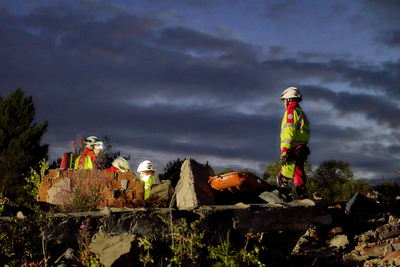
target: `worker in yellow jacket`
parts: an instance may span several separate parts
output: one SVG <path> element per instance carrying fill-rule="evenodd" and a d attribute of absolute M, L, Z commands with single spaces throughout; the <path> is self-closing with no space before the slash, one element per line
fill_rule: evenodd
<path fill-rule="evenodd" d="M 299 199 L 308 198 L 306 187 L 306 178 L 304 168 L 304 164 L 310 152 L 307 145 L 310 137 L 310 124 L 305 113 L 299 105 L 299 103 L 302 99 L 299 89 L 295 87 L 289 87 L 281 94 L 281 100 L 284 104 L 286 110 L 281 125 L 281 153 L 280 162 L 282 167 L 277 179 L 281 194 L 286 197 L 290 195 L 291 189 L 288 184 L 288 179 L 294 179 L 295 189 Z"/>
<path fill-rule="evenodd" d="M 89 136 L 89 137 L 85 139 L 84 144 L 85 144 L 85 148 L 83 152 L 82 152 L 75 161 L 74 169 L 93 169 L 96 157 L 103 148 L 103 143 L 101 140 L 94 136 Z"/>
<path fill-rule="evenodd" d="M 140 175 L 140 180 L 144 181 L 145 183 L 145 194 L 144 198 L 145 200 L 149 198 L 150 196 L 150 191 L 152 186 L 156 184 L 160 184 L 160 182 L 158 178 L 154 175 L 156 170 L 155 166 L 154 165 L 151 161 L 147 160 L 146 160 L 139 164 L 137 171 Z"/>

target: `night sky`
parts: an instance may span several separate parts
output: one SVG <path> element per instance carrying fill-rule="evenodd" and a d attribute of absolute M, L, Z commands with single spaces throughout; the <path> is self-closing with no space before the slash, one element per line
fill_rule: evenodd
<path fill-rule="evenodd" d="M 4 99 L 17 88 L 22 88 L 26 97 L 32 96 L 36 109 L 36 123 L 48 120 L 49 126 L 42 143 L 49 144 L 49 164 L 69 150 L 69 144 L 79 134 L 109 137 L 114 151 L 130 157 L 131 170 L 135 171 L 140 162 L 147 159 L 153 161 L 159 174 L 167 163 L 178 158 L 192 158 L 200 163 L 208 163 L 216 171 L 226 168 L 237 170 L 248 168 L 262 176 L 268 164 L 276 162 L 280 155 L 280 125 L 285 110 L 280 98 L 282 91 L 291 86 L 298 87 L 303 95 L 302 107 L 311 123 L 310 162 L 315 169 L 325 160 L 340 160 L 348 162 L 356 179 L 392 179 L 398 176 L 400 152 L 400 107 L 400 1 L 353 0 L 289 1 L 238 1 L 143 0 L 115 1 L 84 0 L 80 1 L 34 1 L 14 0 L 0 2 L 0 94 Z"/>

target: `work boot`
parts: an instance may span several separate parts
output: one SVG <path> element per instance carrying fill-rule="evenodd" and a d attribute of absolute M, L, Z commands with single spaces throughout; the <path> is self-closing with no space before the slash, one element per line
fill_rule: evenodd
<path fill-rule="evenodd" d="M 308 193 L 305 186 L 304 185 L 300 186 L 299 185 L 295 185 L 295 189 L 298 197 L 300 198 L 298 199 L 308 199 L 309 197 Z"/>
<path fill-rule="evenodd" d="M 289 202 L 294 200 L 293 197 L 291 188 L 287 182 L 282 182 L 279 188 L 278 187 L 279 192 L 279 196 L 281 197 L 284 202 Z"/>
<path fill-rule="evenodd" d="M 288 183 L 288 179 L 281 174 L 279 174 L 276 179 L 277 179 L 278 188 L 279 192 L 279 196 L 283 201 L 284 202 L 289 202 L 293 200 L 292 192 L 291 188 Z"/>

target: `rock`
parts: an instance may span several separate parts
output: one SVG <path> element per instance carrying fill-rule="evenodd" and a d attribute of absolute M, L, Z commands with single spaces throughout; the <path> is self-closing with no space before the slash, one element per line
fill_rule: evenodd
<path fill-rule="evenodd" d="M 130 233 L 125 233 L 113 236 L 109 236 L 104 233 L 100 230 L 97 234 L 94 235 L 91 242 L 89 246 L 90 248 L 90 252 L 95 253 L 99 258 L 100 263 L 106 266 L 111 266 L 121 256 L 125 254 L 130 252 L 132 246 L 132 242 L 135 241 L 135 235 L 129 234 Z"/>
<path fill-rule="evenodd" d="M 171 185 L 171 180 L 162 180 L 160 184 L 156 185 L 155 186 L 151 188 L 150 195 L 153 196 L 157 196 L 163 198 L 171 198 L 174 192 L 174 190 L 172 186 Z"/>
<path fill-rule="evenodd" d="M 375 217 L 380 214 L 384 213 L 388 211 L 387 207 L 379 203 L 374 200 L 367 197 L 359 193 L 356 193 L 349 201 L 346 208 L 346 212 L 349 214 L 353 214 L 359 216 L 371 217 Z"/>
<path fill-rule="evenodd" d="M 336 227 L 332 229 L 327 233 L 327 237 L 330 238 L 331 238 L 337 234 L 343 232 L 343 228 L 339 226 L 340 227 Z"/>
<path fill-rule="evenodd" d="M 63 201 L 62 200 L 67 198 L 73 194 L 73 192 L 71 188 L 71 181 L 70 177 L 65 179 L 60 179 L 60 181 L 56 182 L 47 192 L 49 197 L 48 199 L 48 203 L 53 204 L 58 204 Z"/>
<path fill-rule="evenodd" d="M 198 163 L 192 159 L 186 159 L 182 165 L 181 170 L 180 179 L 175 189 L 176 191 L 176 201 L 178 209 L 191 209 L 196 208 L 200 206 L 207 205 L 215 205 L 214 198 L 212 193 L 211 188 L 208 182 L 210 171 L 209 167 Z"/>
<path fill-rule="evenodd" d="M 22 211 L 18 211 L 16 215 L 17 218 L 20 219 L 25 219 L 26 217 L 23 213 Z"/>
<path fill-rule="evenodd" d="M 107 214 L 111 214 L 111 211 L 109 207 L 107 206 L 105 206 L 101 211 L 102 213 Z"/>
<path fill-rule="evenodd" d="M 259 197 L 265 201 L 269 203 L 283 203 L 284 201 L 279 197 L 279 193 L 278 190 L 275 190 L 271 192 L 266 191 L 260 194 Z"/>
<path fill-rule="evenodd" d="M 383 266 L 392 267 L 396 266 L 400 266 L 400 251 L 398 250 L 399 251 L 395 251 L 388 254 L 380 261 L 380 265 Z"/>
<path fill-rule="evenodd" d="M 75 250 L 73 248 L 69 248 L 65 251 L 64 256 L 64 258 L 68 260 L 74 260 L 75 258 L 74 253 L 75 255 Z"/>
<path fill-rule="evenodd" d="M 299 238 L 299 239 L 291 253 L 291 255 L 300 255 L 311 249 L 313 249 L 317 248 L 318 240 L 319 240 L 319 236 L 315 228 L 316 227 L 312 227 L 308 228 L 305 234 Z"/>
<path fill-rule="evenodd" d="M 327 243 L 329 246 L 330 247 L 335 247 L 344 249 L 346 246 L 350 245 L 350 243 L 347 236 L 345 235 L 335 235 L 334 237 L 327 241 Z"/>

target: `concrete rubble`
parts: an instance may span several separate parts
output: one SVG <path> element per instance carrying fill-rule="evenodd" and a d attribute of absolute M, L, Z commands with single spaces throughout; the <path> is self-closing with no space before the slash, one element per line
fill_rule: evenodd
<path fill-rule="evenodd" d="M 69 246 L 76 238 L 79 228 L 83 221 L 89 218 L 93 236 L 90 246 L 90 251 L 96 254 L 104 266 L 129 266 L 122 262 L 130 257 L 130 263 L 137 261 L 137 253 L 139 249 L 138 240 L 144 237 L 155 240 L 170 233 L 170 225 L 180 225 L 183 217 L 189 221 L 199 220 L 199 229 L 212 238 L 217 238 L 229 231 L 232 236 L 250 233 L 254 234 L 261 233 L 260 241 L 266 247 L 259 256 L 267 266 L 400 266 L 400 212 L 397 206 L 384 205 L 369 197 L 357 194 L 347 203 L 334 203 L 330 207 L 309 199 L 290 202 L 283 202 L 274 190 L 264 192 L 258 196 L 252 196 L 248 194 L 229 194 L 213 190 L 207 183 L 209 176 L 215 175 L 210 166 L 198 163 L 192 159 L 187 159 L 182 166 L 180 179 L 175 189 L 172 188 L 169 181 L 164 181 L 152 189 L 153 196 L 158 196 L 164 204 L 161 209 L 143 205 L 139 208 L 131 209 L 105 208 L 101 211 L 75 214 L 55 214 L 55 219 L 60 220 L 51 235 L 54 240 L 48 240 L 49 245 L 54 242 L 60 250 L 51 252 L 49 262 L 64 264 L 58 266 L 67 266 L 74 263 L 78 252 Z M 168 266 L 166 265 L 149 264 L 145 266 Z M 73 253 L 75 257 L 67 256 Z"/>

